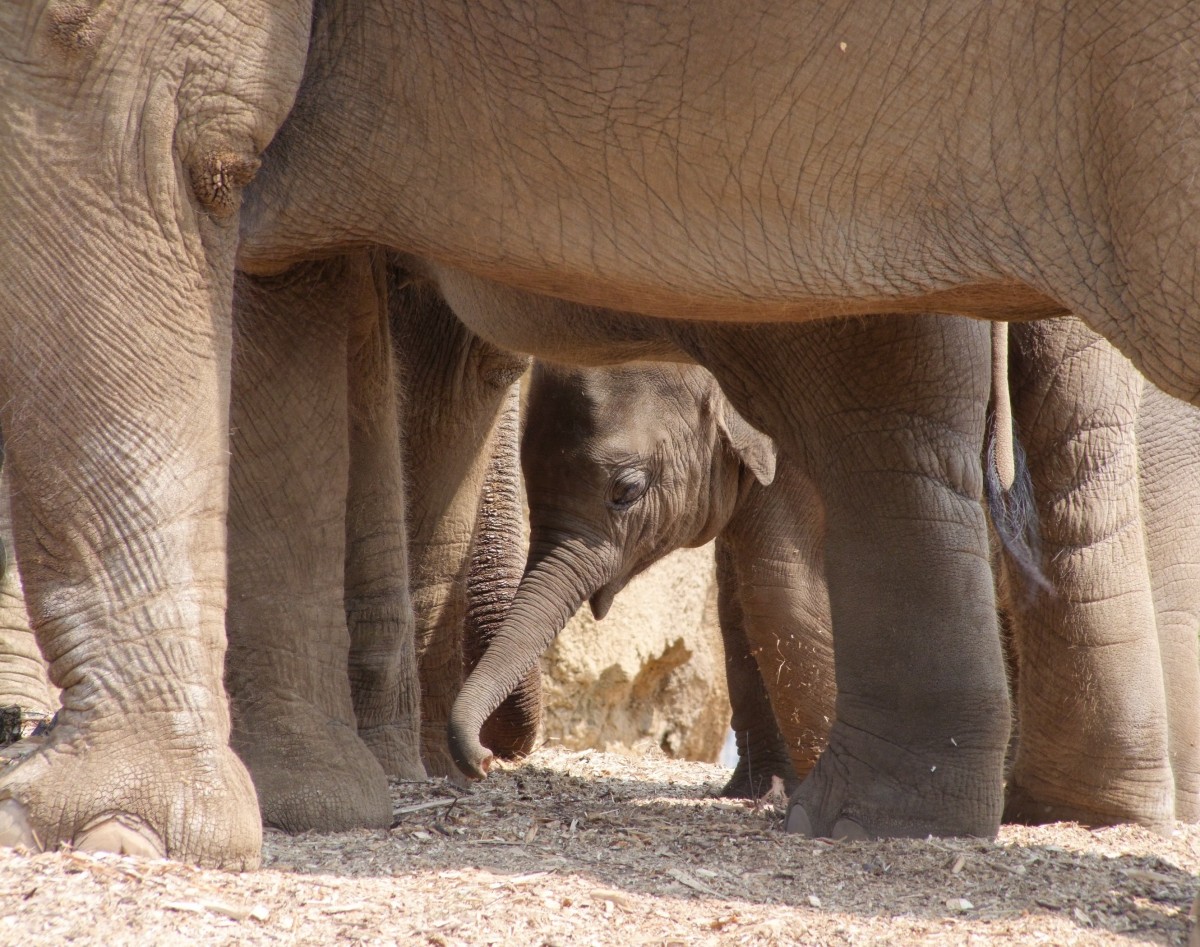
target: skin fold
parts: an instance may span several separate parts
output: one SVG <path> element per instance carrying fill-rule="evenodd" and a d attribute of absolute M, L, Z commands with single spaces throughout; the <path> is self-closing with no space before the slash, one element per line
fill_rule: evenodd
<path fill-rule="evenodd" d="M 230 716 L 223 684 L 229 400 L 234 256 L 257 278 L 373 245 L 519 288 L 610 309 L 719 323 L 682 348 L 714 371 L 739 411 L 793 453 L 790 411 L 747 383 L 763 374 L 781 390 L 806 386 L 795 361 L 776 358 L 777 328 L 752 337 L 719 322 L 791 321 L 869 313 L 956 312 L 988 318 L 1076 313 L 1171 395 L 1200 397 L 1200 326 L 1194 319 L 1200 194 L 1192 165 L 1197 64 L 1189 43 L 1200 16 L 1190 4 L 1103 3 L 1052 9 L 1011 0 L 970 8 L 945 0 L 893 4 L 886 18 L 864 5 L 752 3 L 736 31 L 719 2 L 647 7 L 364 2 L 276 3 L 37 2 L 0 10 L 0 87 L 16 107 L 0 112 L 0 197 L 7 215 L 0 265 L 0 403 L 13 484 L 14 541 L 35 634 L 65 703 L 59 726 L 40 751 L 0 778 L 0 840 L 52 847 L 63 841 L 232 866 L 256 863 L 261 830 L 249 773 L 229 749 Z M 884 412 L 891 467 L 877 471 L 860 433 L 829 437 L 843 457 L 813 466 L 824 506 L 839 697 L 829 748 L 801 790 L 799 826 L 824 833 L 854 822 L 873 834 L 994 831 L 998 816 L 998 647 L 979 583 L 979 525 L 967 508 L 979 462 L 954 443 L 974 436 L 975 390 L 966 382 L 937 402 L 926 447 L 907 439 L 902 411 Z M 857 504 L 874 525 L 854 527 L 848 478 L 911 478 L 900 505 Z M 952 510 L 954 562 L 921 522 L 919 483 Z M 565 327 L 525 317 L 509 322 L 510 345 L 533 350 Z M 882 549 L 899 550 L 906 525 L 905 561 L 894 586 L 851 597 L 887 572 Z M 907 674 L 871 674 L 874 651 L 903 641 Z M 973 711 L 945 665 L 949 653 L 985 696 Z M 621 345 L 654 349 L 646 319 L 625 324 Z M 321 696 L 322 714 L 345 728 L 347 700 Z M 922 766 L 958 737 L 960 759 Z M 933 731 L 923 716 L 935 698 L 949 709 Z"/>

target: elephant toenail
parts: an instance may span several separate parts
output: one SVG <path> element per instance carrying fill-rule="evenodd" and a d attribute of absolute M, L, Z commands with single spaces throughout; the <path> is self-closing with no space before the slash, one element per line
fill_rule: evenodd
<path fill-rule="evenodd" d="M 794 804 L 789 811 L 785 824 L 785 832 L 800 834 L 807 837 L 813 837 L 811 821 L 802 805 Z"/>
<path fill-rule="evenodd" d="M 150 858 L 166 858 L 166 851 L 157 833 L 139 819 L 125 814 L 104 816 L 79 832 L 75 839 L 75 846 L 79 851 L 106 852 Z"/>
<path fill-rule="evenodd" d="M 865 841 L 870 839 L 869 833 L 858 823 L 849 819 L 840 819 L 834 824 L 832 835 L 833 839 L 849 841 Z"/>

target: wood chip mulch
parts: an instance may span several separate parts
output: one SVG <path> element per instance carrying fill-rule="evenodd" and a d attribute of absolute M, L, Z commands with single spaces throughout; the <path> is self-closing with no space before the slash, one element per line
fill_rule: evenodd
<path fill-rule="evenodd" d="M 1186 944 L 1189 909 L 1200 879 L 1200 826 L 1181 826 L 1168 838 L 1131 826 L 1091 831 L 1072 824 L 1004 828 L 995 841 L 955 839 L 842 843 L 795 838 L 781 832 L 781 809 L 772 803 L 747 804 L 714 798 L 729 773 L 716 766 L 670 760 L 652 753 L 637 757 L 543 748 L 521 765 L 504 768 L 465 792 L 443 781 L 394 785 L 395 826 L 389 831 L 291 837 L 268 831 L 261 870 L 241 874 L 191 868 L 181 864 L 70 851 L 36 854 L 0 849 L 0 945 L 438 945 L 554 945 L 863 944 Z"/>

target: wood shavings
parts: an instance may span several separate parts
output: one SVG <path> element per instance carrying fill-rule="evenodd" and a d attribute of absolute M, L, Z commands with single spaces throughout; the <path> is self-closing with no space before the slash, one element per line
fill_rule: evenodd
<path fill-rule="evenodd" d="M 392 802 L 403 827 L 320 836 L 265 832 L 263 869 L 240 874 L 198 869 L 176 863 L 70 851 L 33 854 L 0 849 L 0 944 L 168 943 L 266 947 L 277 944 L 441 944 L 451 947 L 521 944 L 587 945 L 870 944 L 1029 943 L 1095 945 L 1187 942 L 1191 902 L 1200 882 L 1200 827 L 1182 826 L 1167 838 L 1131 825 L 1090 832 L 1072 824 L 1003 827 L 998 840 L 948 839 L 831 843 L 783 834 L 779 809 L 716 798 L 728 771 L 648 754 L 636 757 L 542 749 L 523 764 L 498 771 L 451 804 L 456 792 L 443 781 L 395 783 Z"/>

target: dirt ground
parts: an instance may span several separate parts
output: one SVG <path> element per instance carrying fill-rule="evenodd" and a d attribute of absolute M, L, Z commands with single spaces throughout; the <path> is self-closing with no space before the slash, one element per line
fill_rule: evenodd
<path fill-rule="evenodd" d="M 179 864 L 63 851 L 37 855 L 0 850 L 0 945 L 175 945 L 338 944 L 521 945 L 890 944 L 1181 944 L 1187 940 L 1188 913 L 1200 871 L 1200 827 L 1183 827 L 1167 839 L 1131 826 L 1090 832 L 1069 823 L 1037 828 L 1005 827 L 996 841 L 945 840 L 832 843 L 791 837 L 781 832 L 781 811 L 771 804 L 750 805 L 713 798 L 728 772 L 716 766 L 668 760 L 655 751 L 637 758 L 548 748 L 463 794 L 442 781 L 395 785 L 396 825 L 391 831 L 296 837 L 267 833 L 262 870 L 240 874 L 190 868 Z"/>

